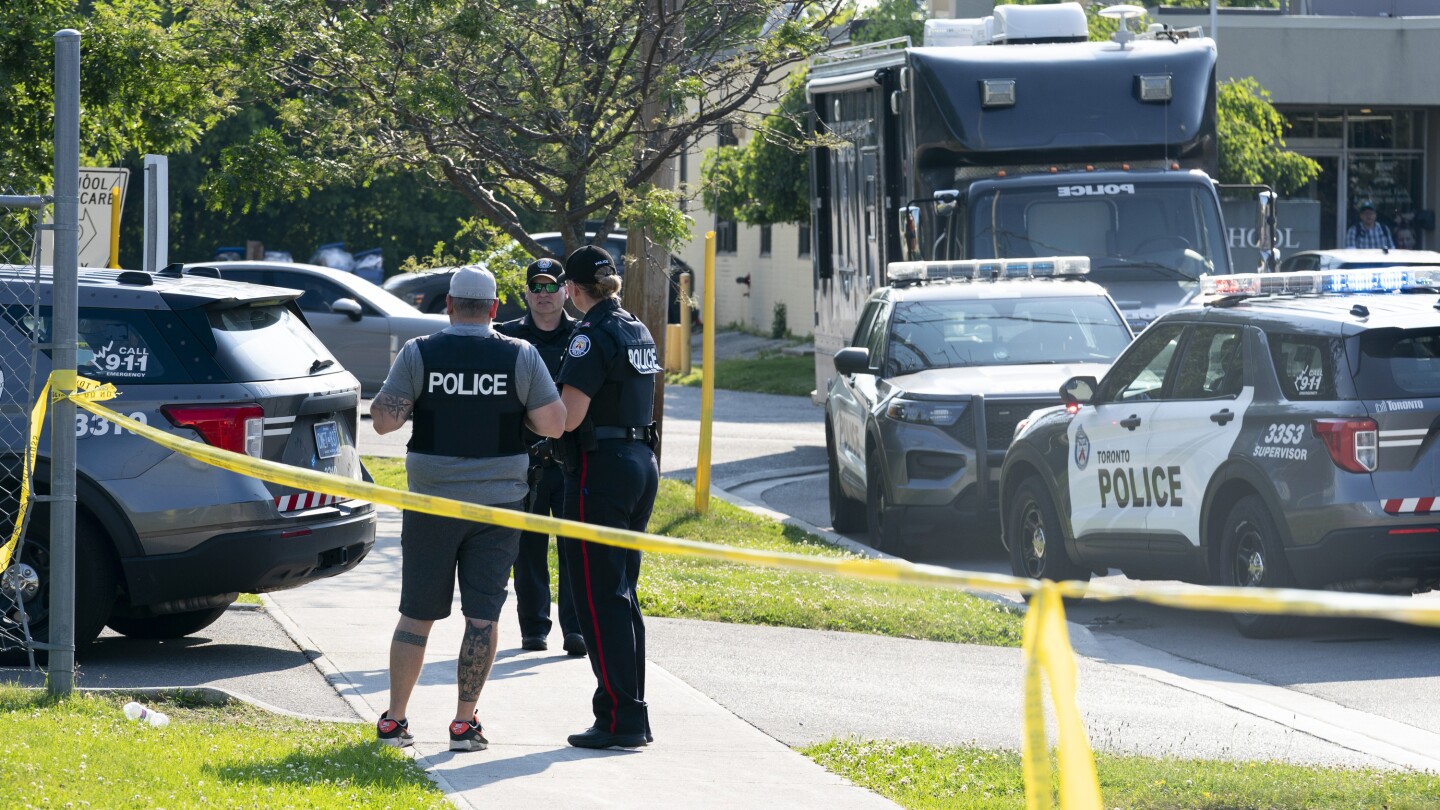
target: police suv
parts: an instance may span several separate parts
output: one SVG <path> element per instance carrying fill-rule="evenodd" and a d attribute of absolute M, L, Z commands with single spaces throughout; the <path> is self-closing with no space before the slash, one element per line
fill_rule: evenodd
<path fill-rule="evenodd" d="M 107 625 L 126 636 L 176 639 L 215 622 L 240 592 L 263 592 L 292 587 L 353 569 L 373 546 L 376 516 L 372 504 L 273 484 L 192 460 L 81 409 L 73 425 L 77 440 L 74 638 L 81 649 Z M 190 439 L 267 460 L 358 479 L 366 478 L 356 443 L 360 385 L 309 329 L 296 303 L 299 291 L 220 280 L 214 270 L 184 270 L 174 265 L 158 273 L 85 269 L 78 274 L 78 363 L 80 375 L 117 386 L 118 396 L 103 404 L 142 423 Z M 0 385 L 5 385 L 0 424 L 0 542 L 9 541 L 15 520 L 29 406 L 36 394 L 27 381 L 44 381 L 50 371 L 52 279 L 49 270 L 0 266 Z M 27 529 L 12 563 L 0 577 L 0 653 L 13 650 L 24 634 L 21 606 L 32 638 L 48 640 L 50 571 L 48 511 L 45 501 L 33 501 Z M 40 439 L 35 485 L 43 491 L 50 481 L 48 427 Z"/>
<path fill-rule="evenodd" d="M 1084 256 L 1048 259 L 892 263 L 887 271 L 892 285 L 875 291 L 865 305 L 850 347 L 838 351 L 825 405 L 831 520 L 837 531 L 868 528 L 872 546 L 893 549 L 927 529 L 946 528 L 994 513 L 999 467 L 1018 421 L 1039 407 L 1060 402 L 1054 391 L 1070 375 L 1101 373 L 1133 337 L 1117 306 L 1102 287 L 1084 279 L 1090 263 Z M 946 531 L 951 540 L 962 534 Z"/>
<path fill-rule="evenodd" d="M 1393 594 L 1421 593 L 1440 585 L 1440 309 L 1440 271 L 1423 268 L 1215 276 L 1203 280 L 1204 305 L 1163 314 L 1120 356 L 1103 379 L 1077 375 L 1061 387 L 1063 406 L 1035 412 L 1018 429 L 1001 474 L 1003 532 L 1015 575 L 1050 579 L 1088 579 L 1092 572 L 1114 567 L 1135 579 L 1172 579 L 1230 586 L 1327 588 Z M 1252 638 L 1289 632 L 1293 617 L 1235 614 L 1238 629 Z"/>

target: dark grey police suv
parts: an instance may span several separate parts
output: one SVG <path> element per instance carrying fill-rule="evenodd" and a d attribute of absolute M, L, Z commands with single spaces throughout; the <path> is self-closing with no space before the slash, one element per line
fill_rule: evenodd
<path fill-rule="evenodd" d="M 75 639 L 81 649 L 108 625 L 125 636 L 173 639 L 196 632 L 216 620 L 240 592 L 264 592 L 292 587 L 352 569 L 374 543 L 375 517 L 372 504 L 277 486 L 191 460 L 81 409 L 73 426 L 78 438 Z M 238 453 L 355 479 L 367 478 L 355 443 L 360 386 L 308 328 L 290 290 L 225 281 L 171 267 L 158 273 L 86 269 L 79 271 L 79 374 L 116 385 L 120 395 L 105 405 L 150 426 Z M 0 536 L 10 537 L 16 513 L 20 460 L 26 434 L 25 380 L 43 381 L 50 372 L 52 278 L 48 269 L 0 267 L 0 369 L 10 388 L 4 397 Z M 16 646 L 23 604 L 33 638 L 48 639 L 50 570 L 48 515 L 43 501 L 37 503 L 0 596 L 0 648 Z M 48 433 L 41 436 L 37 486 L 43 491 L 49 480 Z"/>

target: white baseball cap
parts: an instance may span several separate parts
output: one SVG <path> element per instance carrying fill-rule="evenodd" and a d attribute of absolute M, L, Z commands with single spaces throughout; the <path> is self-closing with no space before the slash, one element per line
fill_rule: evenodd
<path fill-rule="evenodd" d="M 497 286 L 496 281 L 492 273 L 484 267 L 479 265 L 471 265 L 459 268 L 452 277 L 449 290 L 449 295 L 456 298 L 488 299 L 493 300 L 497 298 Z"/>

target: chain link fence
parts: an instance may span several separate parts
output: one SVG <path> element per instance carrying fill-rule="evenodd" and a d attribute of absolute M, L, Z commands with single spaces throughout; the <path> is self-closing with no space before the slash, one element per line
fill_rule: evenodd
<path fill-rule="evenodd" d="M 30 630 L 33 612 L 46 606 L 42 572 L 48 568 L 43 515 L 36 520 L 35 481 L 22 475 L 26 451 L 33 440 L 30 414 L 43 381 L 37 381 L 36 360 L 44 336 L 37 327 L 42 323 L 39 308 L 39 227 L 50 201 L 40 196 L 0 195 L 0 664 L 36 665 Z M 29 504 L 21 517 L 22 495 Z"/>

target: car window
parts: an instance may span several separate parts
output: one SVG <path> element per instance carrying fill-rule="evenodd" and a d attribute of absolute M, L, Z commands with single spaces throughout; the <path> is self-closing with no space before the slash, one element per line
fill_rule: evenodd
<path fill-rule="evenodd" d="M 322 371 L 331 372 L 340 368 L 332 354 L 303 322 L 283 305 L 254 305 L 210 311 L 206 314 L 218 347 L 217 358 L 233 380 L 246 382 L 301 377 Z"/>
<path fill-rule="evenodd" d="M 1356 376 L 1356 386 L 1365 398 L 1440 397 L 1440 328 L 1422 329 L 1374 329 L 1361 335 L 1359 371 Z"/>
<path fill-rule="evenodd" d="M 1338 338 L 1315 335 L 1272 333 L 1268 336 L 1269 347 L 1282 394 L 1288 400 L 1332 400 L 1338 398 L 1335 382 L 1337 362 L 1343 355 L 1343 342 Z"/>
<path fill-rule="evenodd" d="M 879 301 L 872 301 L 867 304 L 857 324 L 855 332 L 849 345 L 863 347 L 868 345 L 870 332 L 873 327 L 875 318 L 882 305 Z"/>
<path fill-rule="evenodd" d="M 327 279 L 306 274 L 276 270 L 271 272 L 271 285 L 304 291 L 297 303 L 304 312 L 333 313 L 332 304 L 343 298 L 348 298 L 361 304 L 364 315 L 375 315 L 379 314 L 375 309 L 356 297 L 353 292 Z"/>
<path fill-rule="evenodd" d="M 1243 386 L 1243 330 L 1236 326 L 1206 326 L 1195 327 L 1177 368 L 1173 397 L 1177 399 L 1203 399 L 1232 398 L 1239 395 Z"/>
<path fill-rule="evenodd" d="M 1184 327 L 1180 324 L 1157 324 L 1147 329 L 1117 361 L 1105 379 L 1103 401 L 1131 401 L 1157 399 L 1161 397 L 1170 365 Z"/>
<path fill-rule="evenodd" d="M 79 375 L 104 382 L 123 383 L 158 383 L 193 382 L 193 377 L 176 356 L 165 336 L 165 331 L 157 326 L 155 318 L 172 321 L 174 316 L 142 310 L 118 310 L 82 308 L 78 312 L 76 365 Z M 50 307 L 41 308 L 38 319 L 25 306 L 11 306 L 4 309 L 5 319 L 32 340 L 42 343 L 49 342 L 53 327 Z M 171 322 L 168 327 L 177 331 L 178 324 Z"/>
<path fill-rule="evenodd" d="M 1072 362 L 1108 362 L 1118 355 L 1132 338 L 1115 306 L 1101 296 L 1045 297 L 1028 298 L 988 298 L 899 302 L 890 323 L 888 373 L 909 373 L 932 368 Z"/>
<path fill-rule="evenodd" d="M 876 307 L 873 321 L 871 327 L 865 335 L 865 347 L 869 350 L 870 364 L 871 368 L 878 368 L 885 355 L 886 338 L 887 330 L 886 325 L 890 315 L 891 307 L 889 302 L 875 302 Z M 896 373 L 887 366 L 884 373 L 888 375 Z"/>

